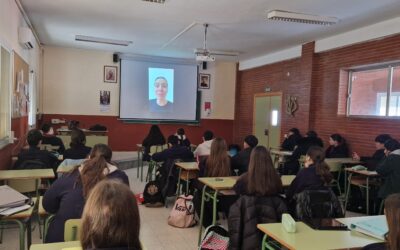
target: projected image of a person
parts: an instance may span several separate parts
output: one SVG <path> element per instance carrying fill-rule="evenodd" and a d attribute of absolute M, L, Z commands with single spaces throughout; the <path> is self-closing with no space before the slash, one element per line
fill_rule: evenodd
<path fill-rule="evenodd" d="M 162 76 L 158 76 L 155 80 L 154 83 L 154 87 L 156 99 L 151 99 L 150 102 L 150 111 L 157 112 L 172 112 L 173 107 L 173 103 L 167 100 L 166 95 L 167 97 L 168 89 L 168 82 L 166 78 Z"/>

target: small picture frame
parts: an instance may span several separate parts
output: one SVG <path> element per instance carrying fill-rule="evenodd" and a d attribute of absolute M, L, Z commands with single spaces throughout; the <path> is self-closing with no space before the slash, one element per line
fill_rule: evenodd
<path fill-rule="evenodd" d="M 104 66 L 104 82 L 111 83 L 117 83 L 118 67 L 116 66 Z"/>
<path fill-rule="evenodd" d="M 207 74 L 199 73 L 198 86 L 199 89 L 210 89 L 210 78 L 211 80 L 210 74 Z"/>

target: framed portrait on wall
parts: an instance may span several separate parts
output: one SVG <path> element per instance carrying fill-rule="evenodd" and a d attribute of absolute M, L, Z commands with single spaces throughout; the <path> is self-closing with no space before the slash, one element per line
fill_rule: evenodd
<path fill-rule="evenodd" d="M 111 83 L 117 83 L 118 66 L 104 66 L 104 82 Z"/>
<path fill-rule="evenodd" d="M 210 89 L 210 74 L 207 74 L 199 73 L 198 88 L 201 89 Z"/>

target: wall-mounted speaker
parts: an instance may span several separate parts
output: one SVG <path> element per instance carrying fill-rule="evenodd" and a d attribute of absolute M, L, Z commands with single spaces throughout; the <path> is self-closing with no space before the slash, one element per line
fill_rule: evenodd
<path fill-rule="evenodd" d="M 204 61 L 202 63 L 202 69 L 205 70 L 207 69 L 207 63 L 208 62 Z"/>
<path fill-rule="evenodd" d="M 119 59 L 119 55 L 116 53 L 114 53 L 113 56 L 113 61 L 114 63 L 118 63 L 120 58 Z"/>

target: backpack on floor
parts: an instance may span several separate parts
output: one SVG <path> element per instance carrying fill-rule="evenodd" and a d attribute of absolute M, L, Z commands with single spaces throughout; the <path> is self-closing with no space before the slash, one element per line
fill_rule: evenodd
<path fill-rule="evenodd" d="M 193 201 L 193 196 L 191 195 L 188 196 L 182 195 L 177 198 L 177 199 L 172 209 L 168 218 L 168 224 L 175 227 L 182 228 L 192 227 L 193 226 L 197 223 L 195 217 L 195 211 Z"/>
<path fill-rule="evenodd" d="M 160 181 L 154 180 L 156 181 L 151 181 L 146 184 L 144 189 L 143 196 L 143 202 L 142 204 L 146 205 L 148 207 L 158 207 L 163 206 L 164 202 L 164 200 L 161 192 L 162 188 L 159 182 Z"/>
<path fill-rule="evenodd" d="M 212 225 L 208 227 L 207 227 L 205 231 L 205 235 L 199 246 L 199 250 L 227 250 L 229 246 L 229 235 L 227 230 L 221 226 L 217 225 Z"/>

